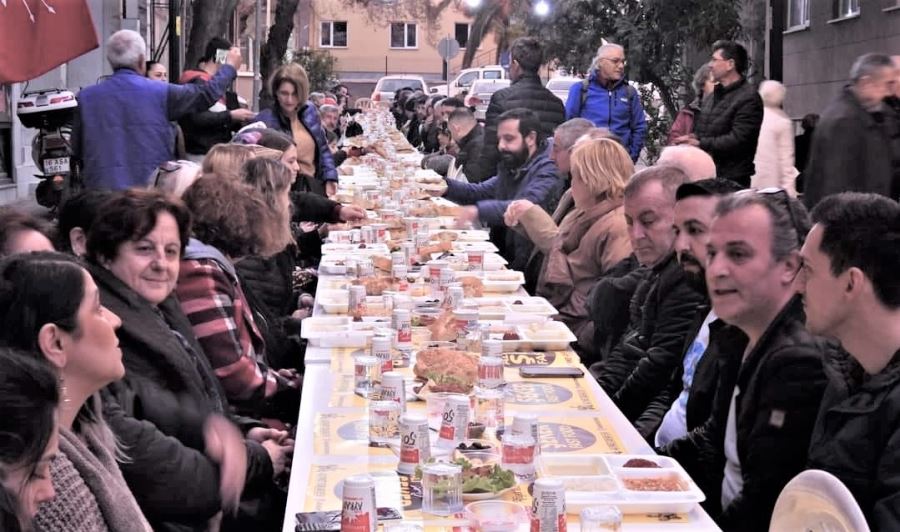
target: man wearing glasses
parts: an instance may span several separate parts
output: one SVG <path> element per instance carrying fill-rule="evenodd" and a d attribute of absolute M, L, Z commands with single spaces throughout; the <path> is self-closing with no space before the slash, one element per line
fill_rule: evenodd
<path fill-rule="evenodd" d="M 746 49 L 739 44 L 729 41 L 716 41 L 710 63 L 712 75 L 717 84 L 711 96 L 703 99 L 703 108 L 694 126 L 694 133 L 674 138 L 674 143 L 700 147 L 711 155 L 716 164 L 717 177 L 734 180 L 744 187 L 749 187 L 751 177 L 755 172 L 754 160 L 759 133 L 763 118 L 763 103 L 757 92 L 745 77 L 749 61 Z"/>
<path fill-rule="evenodd" d="M 822 358 L 836 346 L 807 332 L 802 302 L 793 287 L 800 265 L 800 247 L 810 225 L 804 207 L 780 189 L 737 193 L 721 199 L 716 208 L 707 249 L 706 279 L 713 311 L 723 321 L 747 337 L 746 348 L 721 353 L 720 375 L 711 416 L 704 424 L 662 449 L 683 464 L 707 496 L 706 507 L 724 530 L 766 530 L 777 498 L 785 484 L 805 468 L 811 434 L 826 383 Z"/>
<path fill-rule="evenodd" d="M 626 82 L 624 74 L 626 65 L 624 48 L 616 44 L 605 44 L 599 48 L 588 78 L 571 86 L 565 106 L 567 120 L 577 117 L 585 118 L 593 122 L 595 126 L 606 128 L 621 138 L 633 161 L 637 161 L 644 144 L 646 124 L 643 108 L 637 90 Z"/>

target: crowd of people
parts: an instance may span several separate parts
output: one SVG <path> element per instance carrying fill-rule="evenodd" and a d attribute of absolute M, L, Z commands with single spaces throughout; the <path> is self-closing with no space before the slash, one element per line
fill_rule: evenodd
<path fill-rule="evenodd" d="M 706 494 L 705 508 L 724 530 L 766 530 L 778 495 L 789 480 L 808 467 L 829 471 L 848 486 L 874 530 L 900 529 L 900 453 L 900 222 L 897 117 L 900 70 L 888 55 L 866 54 L 854 64 L 848 86 L 822 116 L 808 145 L 804 196 L 799 200 L 792 129 L 782 109 L 785 88 L 772 81 L 755 88 L 745 77 L 749 58 L 741 44 L 724 41 L 713 44 L 710 61 L 694 77 L 697 99 L 680 112 L 657 164 L 639 167 L 647 127 L 638 93 L 624 78 L 626 50 L 615 44 L 601 45 L 586 81 L 573 85 L 565 104 L 541 85 L 537 72 L 545 57 L 538 40 L 524 36 L 511 44 L 510 86 L 493 94 L 483 126 L 461 101 L 399 90 L 390 110 L 409 143 L 428 154 L 422 161 L 446 173 L 446 198 L 459 204 L 458 222 L 486 226 L 511 268 L 525 271 L 528 292 L 547 298 L 579 339 L 573 346 L 590 373 L 647 442 L 682 464 Z M 112 35 L 106 48 L 114 76 L 81 92 L 74 141 L 87 188 L 61 205 L 55 225 L 11 209 L 0 209 L 0 480 L 0 530 L 279 530 L 304 373 L 299 323 L 312 309 L 317 264 L 328 223 L 364 221 L 365 209 L 333 201 L 341 160 L 361 155 L 357 109 L 344 85 L 329 93 L 311 93 L 305 70 L 295 63 L 280 67 L 268 82 L 275 104 L 255 116 L 225 91 L 240 63 L 240 50 L 217 38 L 198 64 L 170 85 L 161 64 L 145 64 L 145 44 L 139 35 L 125 29 Z M 229 49 L 224 64 L 214 60 L 220 49 Z"/>

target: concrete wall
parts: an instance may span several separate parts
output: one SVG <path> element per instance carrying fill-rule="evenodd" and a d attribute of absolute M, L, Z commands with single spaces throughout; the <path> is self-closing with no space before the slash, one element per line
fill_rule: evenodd
<path fill-rule="evenodd" d="M 788 90 L 784 109 L 792 118 L 800 118 L 808 113 L 820 113 L 836 95 L 847 81 L 852 63 L 860 55 L 870 52 L 881 52 L 891 54 L 900 54 L 900 11 L 897 0 L 860 0 L 861 9 L 859 17 L 841 20 L 833 20 L 833 0 L 810 0 L 810 22 L 807 28 L 785 32 L 783 44 L 784 50 L 784 83 Z"/>

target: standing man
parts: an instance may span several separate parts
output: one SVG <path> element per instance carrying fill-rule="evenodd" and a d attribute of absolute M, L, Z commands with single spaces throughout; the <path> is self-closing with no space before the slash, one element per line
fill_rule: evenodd
<path fill-rule="evenodd" d="M 224 95 L 226 87 L 236 78 L 236 69 L 241 63 L 240 48 L 232 47 L 227 54 L 226 61 L 208 83 L 200 84 L 176 85 L 164 83 L 144 77 L 146 45 L 140 34 L 130 30 L 121 30 L 111 35 L 107 42 L 107 58 L 114 71 L 113 76 L 98 84 L 87 87 L 80 92 L 78 112 L 75 118 L 72 137 L 74 156 L 80 160 L 86 188 L 119 190 L 134 187 L 146 188 L 150 173 L 161 163 L 175 158 L 175 132 L 171 121 L 179 119 L 188 114 L 205 110 Z"/>
<path fill-rule="evenodd" d="M 236 93 L 227 90 L 225 96 L 206 110 L 185 115 L 179 122 L 185 137 L 185 148 L 189 158 L 199 163 L 214 144 L 229 142 L 236 130 L 257 116 L 251 110 L 240 108 Z M 227 50 L 231 48 L 231 43 L 222 37 L 214 37 L 207 45 L 203 56 L 199 61 L 196 69 L 186 70 L 179 79 L 178 84 L 206 84 L 218 72 L 221 65 L 217 61 L 217 50 Z"/>
<path fill-rule="evenodd" d="M 558 168 L 548 157 L 546 144 L 539 133 L 540 123 L 536 113 L 526 109 L 513 109 L 502 114 L 498 121 L 499 151 L 501 162 L 498 175 L 480 183 L 464 183 L 454 180 L 447 180 L 446 198 L 463 205 L 459 218 L 460 224 L 467 224 L 477 219 L 483 224 L 491 227 L 492 239 L 498 246 L 512 269 L 523 270 L 533 246 L 526 236 L 504 229 L 504 214 L 509 204 L 516 199 L 526 199 L 545 208 L 548 199 L 554 196 L 559 185 Z"/>
<path fill-rule="evenodd" d="M 811 434 L 826 382 L 822 361 L 829 344 L 805 330 L 803 306 L 793 287 L 800 265 L 800 247 L 809 227 L 808 216 L 802 205 L 783 191 L 767 194 L 748 191 L 725 197 L 717 205 L 707 248 L 706 280 L 713 311 L 724 322 L 736 328 L 746 336 L 746 348 L 721 353 L 720 375 L 711 416 L 703 425 L 662 449 L 685 467 L 707 496 L 705 506 L 724 531 L 767 531 L 777 497 L 786 484 L 805 467 Z"/>
<path fill-rule="evenodd" d="M 716 165 L 716 177 L 730 179 L 745 187 L 749 187 L 751 177 L 755 172 L 754 161 L 759 133 L 763 118 L 763 103 L 758 93 L 745 77 L 749 59 L 746 49 L 739 44 L 731 41 L 717 41 L 713 46 L 713 52 L 709 65 L 717 85 L 712 94 L 703 99 L 702 110 L 694 126 L 694 133 L 674 139 L 675 144 L 686 144 L 699 147 L 711 155 Z"/>
<path fill-rule="evenodd" d="M 498 174 L 498 164 L 501 158 L 498 149 L 498 129 L 500 116 L 506 111 L 519 108 L 527 109 L 536 114 L 538 120 L 537 143 L 542 144 L 544 140 L 550 137 L 557 126 L 565 121 L 565 110 L 560 100 L 544 87 L 538 75 L 538 71 L 544 60 L 542 47 L 538 39 L 531 37 L 522 37 L 514 41 L 510 49 L 511 62 L 509 68 L 510 86 L 493 93 L 486 113 L 485 124 L 485 141 L 480 170 L 476 175 L 466 177 L 478 183 Z"/>
<path fill-rule="evenodd" d="M 900 205 L 876 194 L 844 193 L 824 198 L 812 212 L 813 226 L 802 252 L 804 264 L 798 284 L 807 313 L 807 326 L 812 332 L 836 337 L 846 349 L 825 360 L 829 381 L 809 448 L 809 467 L 831 472 L 845 484 L 859 504 L 872 530 L 900 530 L 900 473 L 896 466 L 900 458 L 900 286 L 897 273 L 900 269 Z"/>
<path fill-rule="evenodd" d="M 636 89 L 627 83 L 624 74 L 626 64 L 624 48 L 617 44 L 603 44 L 598 50 L 588 79 L 571 86 L 565 107 L 567 120 L 577 117 L 585 118 L 593 122 L 595 126 L 607 128 L 621 139 L 632 160 L 636 162 L 643 147 L 647 127 L 640 97 Z"/>
<path fill-rule="evenodd" d="M 884 100 L 893 95 L 897 79 L 896 71 L 890 56 L 871 53 L 859 57 L 852 66 L 850 74 L 851 82 L 823 112 L 816 127 L 805 173 L 805 205 L 812 207 L 827 195 L 845 191 L 858 191 L 887 195 L 891 193 L 893 176 L 890 122 L 888 115 L 890 111 Z"/>

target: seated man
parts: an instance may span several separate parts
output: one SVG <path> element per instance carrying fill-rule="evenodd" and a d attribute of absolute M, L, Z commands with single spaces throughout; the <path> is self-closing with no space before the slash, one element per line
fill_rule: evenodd
<path fill-rule="evenodd" d="M 508 262 L 511 269 L 523 270 L 533 246 L 526 236 L 504 229 L 504 214 L 510 202 L 516 199 L 526 199 L 547 209 L 547 202 L 555 195 L 560 184 L 557 167 L 548 157 L 548 150 L 540 133 L 541 125 L 536 114 L 529 110 L 520 108 L 504 112 L 499 118 L 497 133 L 501 162 L 498 174 L 481 183 L 463 183 L 453 180 L 447 180 L 446 199 L 465 205 L 459 215 L 460 223 L 465 224 L 478 220 L 483 224 L 491 227 L 492 239 Z"/>
<path fill-rule="evenodd" d="M 716 169 L 715 164 L 712 158 L 709 154 L 697 147 L 684 145 L 678 146 L 668 146 L 663 149 L 656 163 L 658 165 L 667 165 L 676 167 L 682 170 L 687 176 L 689 182 L 712 178 L 716 177 Z"/>
<path fill-rule="evenodd" d="M 833 473 L 847 486 L 860 506 L 872 530 L 900 530 L 900 472 L 897 468 L 900 452 L 900 288 L 897 275 L 900 270 L 900 206 L 887 198 L 872 194 L 846 193 L 824 198 L 812 212 L 814 225 L 802 252 L 803 264 L 798 287 L 803 296 L 810 331 L 836 337 L 847 351 L 825 359 L 829 380 L 810 444 L 808 466 Z"/>
<path fill-rule="evenodd" d="M 786 483 L 805 467 L 812 429 L 826 383 L 822 362 L 825 352 L 833 347 L 805 330 L 803 307 L 792 286 L 800 266 L 799 249 L 809 226 L 807 214 L 801 204 L 783 192 L 764 194 L 748 191 L 725 197 L 718 203 L 709 238 L 706 278 L 712 307 L 719 319 L 743 333 L 747 339 L 747 347 L 721 354 L 721 372 L 711 416 L 702 426 L 662 449 L 685 467 L 707 496 L 705 507 L 724 530 L 767 531 L 775 501 Z"/>
<path fill-rule="evenodd" d="M 589 367 L 601 386 L 630 420 L 634 421 L 652 400 L 667 384 L 681 361 L 684 344 L 695 316 L 699 311 L 705 297 L 687 282 L 683 269 L 678 263 L 673 250 L 675 235 L 673 228 L 676 189 L 685 182 L 685 174 L 674 167 L 656 166 L 636 173 L 625 188 L 624 207 L 632 249 L 645 272 L 628 304 L 628 324 L 619 342 L 606 359 Z M 610 307 L 617 307 L 616 301 L 609 301 Z"/>
<path fill-rule="evenodd" d="M 744 349 L 746 340 L 743 334 L 731 334 L 706 303 L 695 319 L 682 361 L 672 376 L 668 386 L 659 393 L 634 424 L 639 432 L 658 447 L 682 437 L 706 421 L 710 414 L 718 377 L 718 353 L 723 349 Z M 709 232 L 717 205 L 721 197 L 741 188 L 731 180 L 706 179 L 680 186 L 676 194 L 675 217 L 676 236 L 675 245 L 676 255 L 688 282 L 706 298 L 708 293 L 705 278 Z"/>

